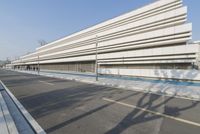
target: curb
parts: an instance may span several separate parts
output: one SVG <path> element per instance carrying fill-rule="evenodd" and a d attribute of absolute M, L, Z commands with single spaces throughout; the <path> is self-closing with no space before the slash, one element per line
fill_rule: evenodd
<path fill-rule="evenodd" d="M 32 127 L 33 131 L 37 134 L 46 134 L 46 133 L 43 129 L 35 120 L 30 114 L 17 99 L 4 84 L 0 79 L 0 84 L 2 84 L 2 85 L 8 94 L 11 98 L 14 103 L 17 107 L 21 113 L 27 121 L 30 126 Z"/>

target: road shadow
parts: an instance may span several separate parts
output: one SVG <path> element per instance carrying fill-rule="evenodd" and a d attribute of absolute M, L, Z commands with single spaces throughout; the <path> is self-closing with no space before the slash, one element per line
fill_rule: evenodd
<path fill-rule="evenodd" d="M 174 99 L 173 97 L 167 97 L 165 100 L 162 96 L 150 94 L 145 93 L 147 94 L 143 94 L 141 98 L 138 101 L 136 106 L 138 107 L 147 109 L 152 111 L 156 111 L 172 116 L 178 116 L 182 113 L 179 112 L 195 107 L 199 102 L 193 102 L 191 105 L 183 107 L 168 107 L 170 106 L 165 107 L 166 104 L 170 101 Z M 130 127 L 134 126 L 134 125 L 162 118 L 162 117 L 158 115 L 150 114 L 148 112 L 142 111 L 138 109 L 133 109 L 133 111 L 128 114 L 114 127 L 110 130 L 104 133 L 107 134 L 119 134 L 123 132 L 129 128 Z M 81 119 L 91 115 L 116 103 L 113 102 L 110 102 L 101 106 L 91 110 L 75 117 L 67 120 L 61 123 L 49 128 L 45 130 L 47 133 L 51 133 L 66 126 L 75 122 Z M 117 101 L 122 101 L 132 97 L 138 94 L 139 93 L 135 93 L 131 94 L 116 100 Z M 163 111 L 158 111 L 161 109 Z"/>
<path fill-rule="evenodd" d="M 142 97 L 141 97 L 137 104 L 137 107 L 144 108 L 153 111 L 162 113 L 167 115 L 176 117 L 181 115 L 181 113 L 180 112 L 194 107 L 198 105 L 196 104 L 200 104 L 197 101 L 192 103 L 191 105 L 180 108 L 179 107 L 175 107 L 165 106 L 167 103 L 173 99 L 173 97 L 168 97 L 168 98 L 163 100 L 158 103 L 153 103 L 157 100 L 163 96 L 153 95 L 148 95 L 146 94 Z M 130 127 L 135 125 L 138 124 L 154 120 L 161 118 L 163 118 L 162 116 L 154 114 L 151 114 L 145 111 L 141 111 L 140 109 L 132 109 L 134 110 L 127 115 L 114 127 L 110 130 L 105 133 L 106 134 L 119 134 L 126 130 Z M 144 103 L 144 101 L 146 97 L 150 100 L 149 101 Z"/>
<path fill-rule="evenodd" d="M 66 126 L 75 122 L 81 119 L 91 115 L 97 112 L 110 106 L 114 104 L 113 102 L 109 103 L 108 103 L 100 106 L 89 111 L 84 113 L 72 118 L 65 121 L 61 123 L 49 128 L 45 130 L 47 133 L 51 133 Z M 119 101 L 123 100 L 127 98 L 132 97 L 141 93 L 137 92 L 134 92 L 136 93 L 132 93 L 128 95 L 127 95 L 124 97 L 119 99 Z M 100 98 L 101 99 L 103 96 Z"/>

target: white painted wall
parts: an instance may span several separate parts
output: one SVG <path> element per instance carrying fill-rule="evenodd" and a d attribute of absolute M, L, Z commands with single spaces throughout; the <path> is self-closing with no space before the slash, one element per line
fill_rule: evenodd
<path fill-rule="evenodd" d="M 134 76 L 143 77 L 159 78 L 170 79 L 178 79 L 185 80 L 200 81 L 200 71 L 196 70 L 185 70 L 167 69 L 107 69 L 103 68 L 105 69 L 99 69 L 99 73 L 101 74 L 118 75 Z"/>

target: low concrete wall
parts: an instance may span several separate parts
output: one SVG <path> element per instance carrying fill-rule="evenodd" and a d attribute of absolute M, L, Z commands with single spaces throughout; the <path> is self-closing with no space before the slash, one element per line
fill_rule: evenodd
<path fill-rule="evenodd" d="M 176 79 L 185 80 L 200 81 L 200 71 L 196 70 L 186 70 L 166 69 L 99 69 L 99 73 L 102 74 L 119 75 L 133 76 L 142 77 L 160 78 L 167 79 Z"/>

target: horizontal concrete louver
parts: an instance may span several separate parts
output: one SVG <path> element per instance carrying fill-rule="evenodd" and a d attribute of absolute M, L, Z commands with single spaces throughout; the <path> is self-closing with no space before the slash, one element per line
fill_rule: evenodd
<path fill-rule="evenodd" d="M 98 48 L 98 57 L 100 64 L 139 64 L 162 63 L 164 62 L 169 63 L 192 63 L 195 59 L 197 45 L 185 45 L 191 39 L 192 29 L 192 24 L 186 24 L 187 18 L 187 7 L 182 6 L 182 0 L 159 0 L 144 7 L 99 24 L 66 37 L 55 41 L 44 46 L 37 48 L 35 52 L 21 57 L 21 59 L 13 62 L 15 64 L 37 64 L 38 56 L 39 54 L 40 64 L 85 61 L 94 61 L 96 48 L 95 48 L 96 38 L 97 34 L 99 43 Z"/>
<path fill-rule="evenodd" d="M 139 9 L 126 14 L 113 19 L 100 24 L 82 31 L 67 37 L 49 44 L 50 45 L 48 45 L 38 48 L 38 50 L 45 49 L 46 49 L 49 47 L 55 46 L 55 43 L 58 43 L 60 42 L 60 44 L 62 43 L 61 41 L 66 41 L 64 42 L 71 41 L 72 41 L 74 37 L 75 39 L 76 40 L 84 36 L 89 34 L 87 33 L 92 33 L 93 35 L 95 30 L 96 31 L 95 34 L 99 33 L 101 30 L 99 29 L 103 29 L 108 30 L 106 29 L 104 28 L 109 28 L 109 29 L 113 28 L 112 26 L 114 25 L 118 27 L 120 26 L 118 25 L 124 25 L 126 21 L 126 24 L 128 19 L 130 24 L 131 21 L 134 21 L 140 17 L 140 20 L 142 16 L 142 18 L 145 18 L 149 16 L 154 16 L 152 15 L 158 14 L 161 12 L 165 12 L 168 10 L 177 8 L 182 6 L 182 1 L 178 0 L 162 0 L 160 1 L 152 4 Z M 57 47 L 58 44 L 56 44 Z"/>

